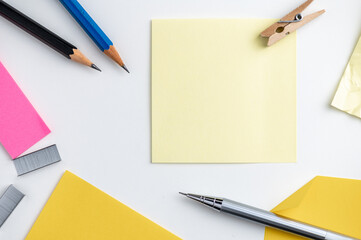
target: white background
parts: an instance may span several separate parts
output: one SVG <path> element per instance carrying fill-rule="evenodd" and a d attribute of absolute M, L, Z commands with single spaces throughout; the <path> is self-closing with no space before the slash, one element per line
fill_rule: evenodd
<path fill-rule="evenodd" d="M 184 239 L 191 240 L 226 240 L 231 239 L 262 240 L 265 228 L 231 217 L 218 214 L 178 195 L 178 190 L 226 197 L 269 210 L 317 175 L 361 179 L 361 121 L 329 106 L 347 62 L 358 39 L 361 27 L 361 0 L 316 0 L 304 13 L 309 13 L 325 8 L 327 12 L 298 31 L 297 42 L 298 92 L 298 163 L 287 164 L 171 165 L 151 164 L 150 119 L 150 50 L 151 18 L 230 18 L 253 17 L 281 18 L 304 1 L 298 0 L 150 0 L 101 0 L 81 0 L 84 6 L 114 42 L 131 72 L 130 76 L 103 55 L 57 0 L 6 0 L 11 4 L 31 16 L 75 45 L 102 69 L 101 73 L 69 61 L 0 17 L 0 59 L 51 129 L 51 134 L 31 148 L 28 152 L 56 143 L 62 157 L 62 162 L 18 178 L 13 164 L 4 149 L 0 146 L 0 194 L 11 183 L 27 195 L 0 230 L 0 239 L 17 240 L 25 237 L 65 170 L 71 171 L 142 214 Z"/>

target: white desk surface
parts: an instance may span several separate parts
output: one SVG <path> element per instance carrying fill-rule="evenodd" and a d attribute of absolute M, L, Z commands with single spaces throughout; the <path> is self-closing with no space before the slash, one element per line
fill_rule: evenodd
<path fill-rule="evenodd" d="M 69 61 L 0 17 L 0 59 L 52 130 L 51 134 L 31 148 L 28 152 L 56 143 L 62 157 L 62 162 L 18 178 L 13 164 L 4 149 L 0 146 L 0 194 L 11 183 L 27 195 L 0 230 L 0 239 L 17 240 L 25 237 L 65 170 L 69 170 L 186 240 L 228 240 L 232 239 L 261 240 L 264 234 L 264 227 L 223 215 L 219 215 L 178 195 L 178 190 L 226 197 L 269 210 L 317 175 L 361 179 L 361 121 L 329 106 L 346 64 L 360 35 L 361 23 L 361 0 L 315 0 L 305 13 L 326 9 L 325 14 L 302 28 L 297 32 L 298 104 L 298 164 L 268 164 L 190 165 L 151 164 L 150 119 L 150 21 L 155 18 L 280 18 L 303 2 L 303 0 L 224 0 L 151 0 L 124 0 L 80 1 L 114 42 L 132 73 L 127 74 L 101 53 L 57 0 L 6 0 L 11 4 L 29 15 L 74 44 L 104 71 L 100 73 Z"/>

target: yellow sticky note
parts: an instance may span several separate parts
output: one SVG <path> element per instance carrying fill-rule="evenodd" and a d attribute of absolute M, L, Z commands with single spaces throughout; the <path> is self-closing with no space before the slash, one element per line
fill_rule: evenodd
<path fill-rule="evenodd" d="M 360 38 L 348 63 L 337 90 L 331 105 L 345 112 L 358 117 L 361 118 L 361 38 Z"/>
<path fill-rule="evenodd" d="M 276 20 L 270 19 L 188 19 L 176 20 L 152 20 L 152 162 L 157 163 L 229 163 L 252 162 L 296 162 L 296 35 L 292 34 L 271 47 L 266 47 L 265 39 L 260 39 L 259 34 Z"/>
<path fill-rule="evenodd" d="M 275 214 L 309 224 L 358 239 L 361 239 L 361 180 L 356 180 L 325 177 L 316 177 L 272 210 Z M 265 240 L 298 240 L 306 239 L 294 235 L 270 228 L 266 228 L 265 235 Z"/>
<path fill-rule="evenodd" d="M 57 186 L 25 240 L 124 240 L 178 240 L 181 239 L 121 203 L 70 172 L 65 172 Z"/>

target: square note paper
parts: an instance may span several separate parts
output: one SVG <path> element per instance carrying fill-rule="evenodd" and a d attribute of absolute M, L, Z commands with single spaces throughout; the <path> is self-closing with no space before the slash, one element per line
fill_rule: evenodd
<path fill-rule="evenodd" d="M 176 20 L 152 20 L 152 162 L 157 163 L 232 163 L 255 162 L 296 162 L 296 34 L 292 34 L 271 47 L 266 47 L 265 39 L 260 39 L 259 34 L 276 20 L 270 19 L 188 19 Z"/>

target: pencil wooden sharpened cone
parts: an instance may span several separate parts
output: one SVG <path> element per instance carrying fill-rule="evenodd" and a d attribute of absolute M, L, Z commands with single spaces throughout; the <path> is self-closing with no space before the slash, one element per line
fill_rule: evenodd
<path fill-rule="evenodd" d="M 83 64 L 101 72 L 101 69 L 99 68 L 93 63 L 83 54 L 77 49 L 73 49 L 73 54 L 69 55 L 70 59 L 76 62 Z"/>
<path fill-rule="evenodd" d="M 108 50 L 104 50 L 104 53 L 117 63 L 119 63 L 117 64 L 123 68 L 123 69 L 129 73 L 130 73 L 129 71 L 122 60 L 118 52 L 114 46 L 112 45 L 111 45 Z"/>
<path fill-rule="evenodd" d="M 118 52 L 114 46 L 112 42 L 86 11 L 82 6 L 77 0 L 59 0 L 67 10 L 79 24 L 102 52 L 103 52 L 120 66 L 129 73 L 128 69 L 125 65 Z"/>

